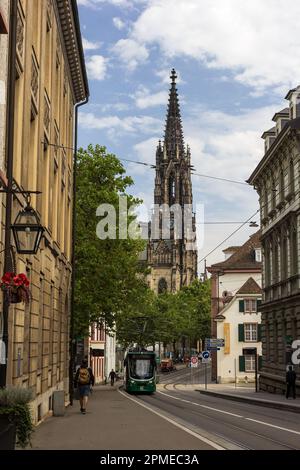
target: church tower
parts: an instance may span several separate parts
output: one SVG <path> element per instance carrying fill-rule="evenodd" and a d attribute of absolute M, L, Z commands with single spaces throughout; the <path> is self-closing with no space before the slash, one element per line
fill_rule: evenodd
<path fill-rule="evenodd" d="M 150 226 L 151 238 L 148 244 L 147 256 L 148 264 L 151 269 L 149 280 L 150 287 L 157 293 L 168 291 L 174 292 L 191 283 L 197 276 L 197 260 L 195 216 L 192 211 L 193 202 L 191 176 L 191 156 L 189 146 L 185 148 L 176 81 L 176 73 L 174 68 L 171 72 L 171 82 L 164 139 L 163 142 L 159 141 L 156 153 L 154 201 L 154 212 Z"/>

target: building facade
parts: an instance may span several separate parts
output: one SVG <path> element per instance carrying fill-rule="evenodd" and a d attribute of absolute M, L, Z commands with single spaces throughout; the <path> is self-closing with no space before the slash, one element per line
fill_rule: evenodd
<path fill-rule="evenodd" d="M 176 73 L 173 68 L 171 75 L 171 83 L 164 140 L 163 143 L 159 142 L 156 153 L 154 201 L 154 213 L 149 228 L 150 239 L 147 250 L 146 259 L 151 271 L 148 280 L 149 285 L 157 294 L 165 291 L 176 292 L 181 288 L 190 284 L 197 276 L 197 265 L 196 228 L 195 216 L 192 211 L 193 199 L 191 177 L 191 156 L 189 146 L 185 147 L 184 142 L 180 111 L 176 82 Z"/>
<path fill-rule="evenodd" d="M 75 105 L 85 100 L 88 95 L 88 90 L 76 1 L 71 0 L 18 0 L 17 5 L 16 76 L 9 86 L 15 86 L 13 159 L 13 169 L 14 187 L 22 191 L 40 191 L 40 194 L 32 194 L 30 204 L 36 210 L 45 229 L 39 252 L 35 255 L 12 255 L 16 273 L 25 273 L 30 280 L 31 298 L 29 304 L 17 304 L 9 306 L 7 384 L 31 388 L 33 395 L 32 410 L 35 422 L 39 421 L 51 411 L 53 391 L 64 390 L 66 403 L 69 398 L 69 345 L 72 243 L 73 159 Z M 29 199 L 20 193 L 13 201 L 11 222 Z"/>
<path fill-rule="evenodd" d="M 288 92 L 286 97 L 290 106 L 275 114 L 273 120 L 276 125 L 262 136 L 265 141 L 265 154 L 249 179 L 249 183 L 253 185 L 257 191 L 260 199 L 263 255 L 263 286 L 262 321 L 263 357 L 260 386 L 263 390 L 282 394 L 286 388 L 285 377 L 287 366 L 292 363 L 292 345 L 293 341 L 300 338 L 300 277 L 299 273 L 300 263 L 299 257 L 300 251 L 300 201 L 299 197 L 300 185 L 299 175 L 300 167 L 300 86 Z M 299 365 L 293 365 L 298 376 L 297 395 L 300 391 L 299 372 Z"/>
<path fill-rule="evenodd" d="M 224 339 L 226 345 L 217 351 L 212 351 L 212 379 L 219 383 L 249 381 L 254 380 L 255 370 L 255 360 L 257 356 L 257 366 L 261 365 L 261 338 L 261 305 L 262 293 L 261 289 L 262 275 L 262 269 L 260 235 L 260 230 L 253 235 L 241 246 L 230 247 L 224 250 L 225 261 L 213 265 L 207 268 L 211 275 L 211 326 L 212 338 Z"/>
<path fill-rule="evenodd" d="M 115 333 L 108 333 L 103 326 L 95 324 L 90 327 L 89 346 L 89 364 L 93 371 L 95 379 L 95 383 L 98 384 L 106 383 L 108 380 L 109 373 L 112 369 L 116 369 L 116 337 Z"/>
<path fill-rule="evenodd" d="M 8 58 L 8 40 L 9 8 L 10 4 L 8 0 L 0 0 L 0 55 L 1 59 L 0 76 L 0 170 L 5 173 L 5 153 L 6 145 L 5 140 L 6 132 L 6 113 L 7 91 Z"/>

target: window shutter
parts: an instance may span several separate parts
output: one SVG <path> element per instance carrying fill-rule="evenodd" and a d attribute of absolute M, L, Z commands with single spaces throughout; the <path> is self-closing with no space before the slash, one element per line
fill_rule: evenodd
<path fill-rule="evenodd" d="M 244 300 L 239 300 L 239 312 L 244 312 L 245 310 Z"/>
<path fill-rule="evenodd" d="M 257 312 L 260 312 L 261 310 L 261 308 L 262 300 L 258 299 L 260 300 L 257 300 Z"/>
<path fill-rule="evenodd" d="M 238 337 L 240 342 L 243 342 L 245 337 L 244 332 L 244 324 L 239 324 L 238 327 Z"/>
<path fill-rule="evenodd" d="M 260 324 L 257 325 L 258 330 L 257 333 L 257 337 L 259 342 L 262 341 L 262 325 Z"/>
<path fill-rule="evenodd" d="M 262 361 L 263 357 L 262 356 L 258 356 L 258 370 L 260 371 L 262 368 Z"/>
<path fill-rule="evenodd" d="M 245 356 L 239 356 L 239 371 L 241 372 L 245 372 Z"/>

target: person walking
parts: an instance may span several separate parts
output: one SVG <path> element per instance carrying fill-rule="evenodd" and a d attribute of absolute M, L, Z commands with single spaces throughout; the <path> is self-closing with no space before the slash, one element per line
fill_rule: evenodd
<path fill-rule="evenodd" d="M 112 369 L 109 375 L 109 377 L 111 381 L 111 386 L 113 386 L 116 378 L 116 371 L 115 373 L 114 369 Z"/>
<path fill-rule="evenodd" d="M 84 414 L 86 413 L 87 404 L 91 388 L 94 384 L 94 376 L 92 370 L 88 365 L 88 362 L 85 360 L 83 360 L 75 375 L 75 388 L 78 387 L 79 394 L 80 408 L 81 413 Z"/>
<path fill-rule="evenodd" d="M 296 374 L 291 365 L 290 365 L 286 374 L 286 383 L 287 387 L 286 392 L 286 397 L 288 400 L 290 393 L 291 390 L 292 392 L 293 398 L 296 399 Z"/>

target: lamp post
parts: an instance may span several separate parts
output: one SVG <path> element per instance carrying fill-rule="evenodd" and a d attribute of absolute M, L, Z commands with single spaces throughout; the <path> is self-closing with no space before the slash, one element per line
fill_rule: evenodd
<path fill-rule="evenodd" d="M 41 239 L 45 228 L 41 226 L 40 220 L 36 212 L 30 205 L 29 201 L 28 199 L 27 206 L 23 210 L 19 212 L 14 223 L 11 227 L 13 234 L 16 246 L 17 252 L 20 254 L 36 254 L 38 250 Z"/>

